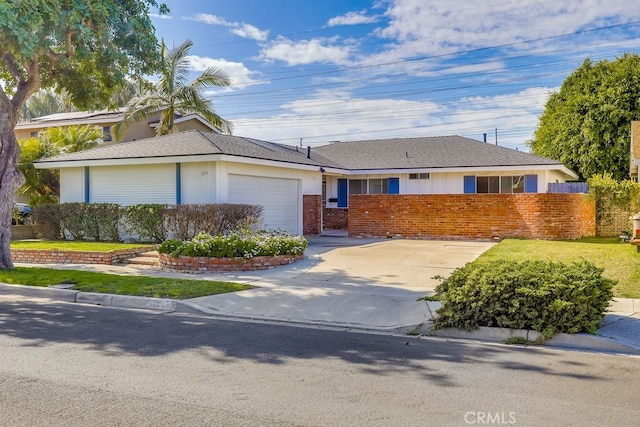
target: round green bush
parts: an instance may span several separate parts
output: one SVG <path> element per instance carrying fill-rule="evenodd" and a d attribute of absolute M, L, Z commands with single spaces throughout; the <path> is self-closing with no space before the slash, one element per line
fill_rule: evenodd
<path fill-rule="evenodd" d="M 474 262 L 456 270 L 436 287 L 436 297 L 442 304 L 434 321 L 434 328 L 453 327 L 469 330 L 482 326 L 537 330 L 546 338 L 550 338 L 556 333 L 595 333 L 612 297 L 612 289 L 616 282 L 601 276 L 603 270 L 586 261 L 568 264 L 540 261 L 509 262 L 501 260 L 481 263 Z"/>

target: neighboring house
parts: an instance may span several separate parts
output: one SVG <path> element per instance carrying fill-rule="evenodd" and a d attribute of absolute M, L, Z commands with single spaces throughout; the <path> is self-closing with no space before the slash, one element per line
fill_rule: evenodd
<path fill-rule="evenodd" d="M 53 114 L 19 122 L 15 128 L 16 137 L 19 141 L 25 139 L 37 136 L 41 132 L 49 128 L 59 127 L 92 125 L 102 128 L 104 143 L 111 143 L 116 142 L 112 135 L 112 127 L 123 120 L 124 112 L 120 111 L 105 111 L 91 112 L 74 112 Z M 125 142 L 154 137 L 156 134 L 155 130 L 159 120 L 159 113 L 149 119 L 133 124 L 127 129 L 121 142 Z M 216 128 L 199 115 L 191 114 L 179 117 L 175 121 L 178 131 L 193 130 L 199 130 L 207 132 L 217 132 Z"/>
<path fill-rule="evenodd" d="M 452 198 L 456 196 L 469 197 L 519 195 L 546 193 L 547 183 L 576 179 L 577 175 L 556 161 L 458 136 L 339 142 L 312 148 L 301 148 L 248 138 L 195 131 L 186 132 L 96 148 L 90 150 L 41 159 L 35 167 L 59 169 L 61 178 L 60 202 L 111 202 L 126 205 L 141 203 L 189 204 L 194 203 L 249 203 L 263 205 L 265 226 L 280 228 L 296 234 L 317 234 L 324 228 L 351 228 L 350 204 L 352 200 L 362 201 L 365 195 L 396 195 Z M 388 207 L 378 204 L 375 210 L 383 216 Z M 405 201 L 397 199 L 384 199 L 386 204 Z M 375 230 L 383 235 L 398 234 L 383 230 Z M 482 216 L 482 212 L 471 212 L 467 215 Z"/>

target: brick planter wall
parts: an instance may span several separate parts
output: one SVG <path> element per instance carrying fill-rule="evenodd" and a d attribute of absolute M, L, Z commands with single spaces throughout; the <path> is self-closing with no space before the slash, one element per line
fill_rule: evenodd
<path fill-rule="evenodd" d="M 201 272 L 223 272 L 246 271 L 264 270 L 284 265 L 290 264 L 303 258 L 303 255 L 258 256 L 249 259 L 243 258 L 228 258 L 196 257 L 180 256 L 175 258 L 168 254 L 159 253 L 159 266 L 164 270 L 171 271 L 196 273 Z"/>
<path fill-rule="evenodd" d="M 321 195 L 303 195 L 303 235 L 315 235 L 321 233 L 322 220 L 321 215 L 322 212 Z"/>
<path fill-rule="evenodd" d="M 323 213 L 324 215 L 324 229 L 343 230 L 347 230 L 348 226 L 348 216 L 349 212 L 348 208 L 325 208 Z"/>
<path fill-rule="evenodd" d="M 126 260 L 139 254 L 150 251 L 155 250 L 154 246 L 116 250 L 104 252 L 70 251 L 49 250 L 27 249 L 11 249 L 11 257 L 14 262 L 25 263 L 60 264 L 102 264 L 109 265 L 121 263 Z"/>
<path fill-rule="evenodd" d="M 575 239 L 595 235 L 595 204 L 583 194 L 547 194 L 415 195 L 354 195 L 349 197 L 349 213 L 348 230 L 350 236 L 393 237 L 436 239 L 491 239 L 509 237 L 551 239 Z"/>

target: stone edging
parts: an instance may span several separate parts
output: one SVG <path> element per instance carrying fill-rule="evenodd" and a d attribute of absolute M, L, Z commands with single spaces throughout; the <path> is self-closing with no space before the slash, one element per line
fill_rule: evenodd
<path fill-rule="evenodd" d="M 11 249 L 11 257 L 14 262 L 25 263 L 58 264 L 100 264 L 109 265 L 121 263 L 127 259 L 142 253 L 155 250 L 154 246 L 143 247 L 115 250 L 103 252 L 78 251 L 58 250 L 28 249 Z"/>
<path fill-rule="evenodd" d="M 304 255 L 259 256 L 251 258 L 244 258 L 240 257 L 232 258 L 194 257 L 183 256 L 173 257 L 169 254 L 159 253 L 159 264 L 161 269 L 169 271 L 198 273 L 199 272 L 223 272 L 246 271 L 265 270 L 276 267 L 289 264 L 303 259 Z"/>

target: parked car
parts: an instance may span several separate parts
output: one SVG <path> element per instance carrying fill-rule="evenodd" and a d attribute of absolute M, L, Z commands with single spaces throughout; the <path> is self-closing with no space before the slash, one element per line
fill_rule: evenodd
<path fill-rule="evenodd" d="M 19 203 L 15 202 L 14 211 L 12 221 L 12 225 L 22 225 L 27 224 L 31 222 L 31 216 L 32 210 L 30 206 L 24 203 Z"/>

